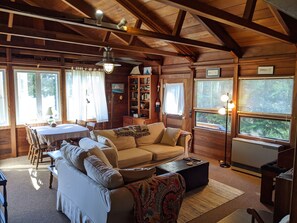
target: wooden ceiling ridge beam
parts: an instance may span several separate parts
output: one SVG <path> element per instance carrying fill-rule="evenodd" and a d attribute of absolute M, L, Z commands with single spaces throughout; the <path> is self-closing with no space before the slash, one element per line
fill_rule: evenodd
<path fill-rule="evenodd" d="M 43 31 L 41 30 L 38 32 L 34 29 L 17 27 L 9 28 L 3 25 L 0 25 L 0 34 L 8 34 L 21 37 L 36 39 L 42 39 L 50 41 L 80 45 L 82 45 L 99 48 L 100 47 L 105 47 L 109 46 L 115 49 L 125 51 L 138 52 L 136 53 L 142 52 L 150 54 L 166 56 L 183 57 L 185 56 L 177 53 L 166 51 L 155 49 L 136 46 L 130 46 L 119 44 L 112 43 L 108 43 L 88 38 L 84 38 L 80 36 L 71 34 L 60 33 L 47 31 Z"/>
<path fill-rule="evenodd" d="M 254 13 L 257 1 L 258 0 L 247 0 L 246 3 L 245 9 L 244 11 L 243 18 L 247 20 L 252 21 L 252 20 Z"/>
<path fill-rule="evenodd" d="M 115 0 L 120 4 L 136 17 L 141 20 L 149 27 L 153 30 L 157 32 L 169 35 L 173 32 L 169 29 L 167 27 L 162 20 L 155 15 L 152 16 L 152 11 L 150 11 L 142 4 L 137 0 L 132 1 L 126 0 Z M 177 51 L 182 53 L 183 54 L 191 54 L 192 56 L 186 58 L 191 62 L 195 62 L 197 60 L 197 56 L 192 50 L 185 46 L 179 45 L 177 45 L 173 43 L 170 44 L 177 50 Z"/>
<path fill-rule="evenodd" d="M 155 0 L 157 1 L 189 12 L 221 23 L 235 27 L 240 28 L 247 29 L 264 35 L 278 40 L 283 42 L 290 43 L 296 43 L 290 37 L 284 34 L 271 29 L 248 20 L 237 16 L 230 13 L 214 7 L 201 2 L 197 3 L 191 0 L 182 0 L 184 1 L 176 0 Z"/>
<path fill-rule="evenodd" d="M 192 14 L 192 15 L 195 19 L 199 21 L 199 23 L 205 27 L 211 34 L 213 36 L 222 44 L 231 49 L 231 53 L 236 57 L 237 57 L 241 58 L 243 54 L 241 48 L 237 43 L 228 33 L 220 24 L 212 20 L 205 18 L 204 17 Z"/>
<path fill-rule="evenodd" d="M 176 44 L 181 44 L 196 47 L 203 47 L 213 49 L 227 51 L 231 50 L 223 46 L 208 43 L 189 39 L 185 38 L 180 38 L 165 34 L 145 30 L 137 29 L 129 26 L 127 31 L 94 25 L 85 23 L 81 21 L 82 19 L 78 17 L 74 20 L 70 20 L 69 17 L 71 15 L 63 13 L 45 9 L 33 6 L 16 4 L 12 4 L 6 0 L 2 0 L 0 3 L 0 11 L 8 13 L 12 12 L 19 15 L 47 20 L 57 22 L 89 28 L 96 29 L 104 30 L 121 33 L 126 33 L 129 35 L 135 35 L 152 38 L 159 39 L 170 42 L 175 43 L 174 47 L 175 46 L 185 48 L 185 46 L 181 46 Z M 190 57 L 194 55 L 185 52 L 181 52 L 183 53 L 179 53 L 179 56 Z"/>

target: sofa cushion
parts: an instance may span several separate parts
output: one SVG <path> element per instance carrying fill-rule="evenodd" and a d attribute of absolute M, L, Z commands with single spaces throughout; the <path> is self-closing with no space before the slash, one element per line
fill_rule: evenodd
<path fill-rule="evenodd" d="M 69 144 L 71 143 L 66 143 L 64 142 L 60 145 L 62 146 L 60 149 L 62 156 L 66 160 L 73 165 L 78 169 L 83 172 L 85 172 L 84 163 L 83 165 L 84 160 L 87 156 L 87 152 L 83 149 L 77 146 L 73 145 Z"/>
<path fill-rule="evenodd" d="M 181 130 L 177 128 L 173 128 L 169 127 L 167 128 L 166 128 L 163 134 L 163 136 L 160 143 L 163 144 L 171 146 L 176 146 L 177 141 L 181 133 Z"/>
<path fill-rule="evenodd" d="M 122 150 L 118 152 L 119 157 L 118 162 L 118 166 L 121 168 L 125 168 L 131 166 L 135 166 L 135 165 L 151 161 L 152 159 L 152 153 L 151 153 L 147 151 L 136 148 L 132 148 L 130 149 Z"/>
<path fill-rule="evenodd" d="M 153 155 L 153 161 L 158 161 L 162 160 L 176 157 L 183 154 L 184 152 L 184 147 L 180 146 L 171 146 L 160 144 L 153 144 L 151 145 L 150 145 L 138 147 L 138 149 L 147 151 L 152 153 Z"/>
<path fill-rule="evenodd" d="M 134 182 L 139 180 L 146 179 L 152 177 L 156 170 L 155 168 L 132 168 L 130 169 L 119 169 L 119 172 L 122 176 L 124 180 L 125 184 L 128 183 Z"/>
<path fill-rule="evenodd" d="M 149 130 L 150 134 L 150 135 L 145 136 L 141 137 L 135 139 L 138 147 L 139 146 L 148 145 L 156 143 L 160 143 L 161 140 L 163 135 L 163 130 L 164 132 L 165 127 L 163 122 L 158 122 L 156 123 L 148 124 L 147 126 Z"/>
<path fill-rule="evenodd" d="M 111 129 L 109 130 L 94 130 L 94 134 L 96 135 L 100 135 L 105 137 L 111 140 L 114 145 L 115 145 L 118 151 L 131 148 L 135 148 L 136 147 L 136 143 L 134 137 L 132 136 L 117 136 L 113 130 Z"/>
<path fill-rule="evenodd" d="M 109 189 L 114 189 L 120 187 L 124 185 L 123 177 L 121 175 L 117 170 L 107 166 L 99 158 L 94 155 L 91 155 L 84 160 L 84 165 L 88 176 L 98 183 Z"/>
<path fill-rule="evenodd" d="M 97 142 L 89 138 L 84 138 L 79 141 L 79 146 L 83 149 L 88 152 L 88 155 L 94 155 L 96 156 L 106 164 L 107 166 L 112 167 L 112 166 L 107 158 L 101 149 L 102 148 L 106 148 L 107 146 L 103 144 Z"/>

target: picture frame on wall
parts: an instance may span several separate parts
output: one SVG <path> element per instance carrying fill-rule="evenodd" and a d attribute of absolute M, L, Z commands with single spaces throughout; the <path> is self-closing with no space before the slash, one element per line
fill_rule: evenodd
<path fill-rule="evenodd" d="M 262 75 L 260 74 L 270 75 L 274 74 L 274 66 L 259 66 L 258 69 L 258 74 Z"/>
<path fill-rule="evenodd" d="M 146 75 L 152 75 L 152 67 L 144 67 L 143 70 L 143 74 Z"/>
<path fill-rule="evenodd" d="M 121 94 L 124 93 L 124 83 L 112 83 L 112 93 L 117 93 Z"/>
<path fill-rule="evenodd" d="M 220 77 L 221 72 L 220 68 L 207 68 L 206 71 L 206 77 L 209 78 L 216 78 Z"/>

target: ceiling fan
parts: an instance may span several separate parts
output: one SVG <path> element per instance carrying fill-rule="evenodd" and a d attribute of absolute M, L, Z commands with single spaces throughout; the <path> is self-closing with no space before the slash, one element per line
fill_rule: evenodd
<path fill-rule="evenodd" d="M 141 63 L 141 62 L 133 60 L 132 58 L 128 58 L 124 57 L 115 58 L 111 47 L 108 46 L 103 48 L 106 50 L 103 53 L 102 60 L 96 63 L 95 65 L 102 66 L 103 66 L 105 73 L 109 74 L 113 72 L 115 66 L 121 66 L 120 62 L 121 63 L 126 63 L 134 65 L 140 65 Z"/>

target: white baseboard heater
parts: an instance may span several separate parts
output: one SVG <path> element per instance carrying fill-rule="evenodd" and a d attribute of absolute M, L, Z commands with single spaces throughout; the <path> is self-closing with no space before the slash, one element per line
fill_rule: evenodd
<path fill-rule="evenodd" d="M 232 143 L 231 166 L 232 169 L 248 173 L 257 176 L 261 176 L 260 169 L 261 166 L 269 162 L 273 161 L 277 159 L 278 153 L 283 146 L 278 144 L 268 143 L 260 141 L 250 140 L 239 138 L 233 138 Z"/>

